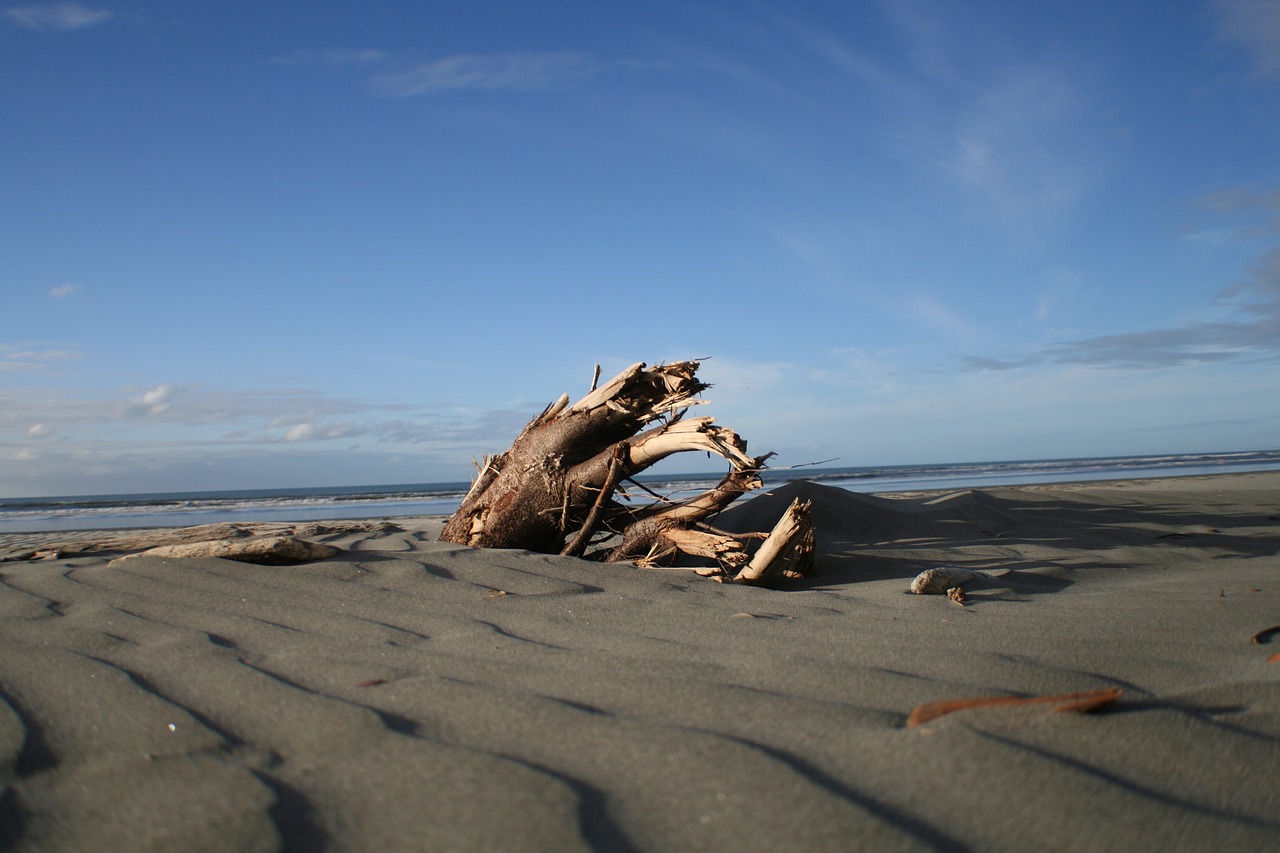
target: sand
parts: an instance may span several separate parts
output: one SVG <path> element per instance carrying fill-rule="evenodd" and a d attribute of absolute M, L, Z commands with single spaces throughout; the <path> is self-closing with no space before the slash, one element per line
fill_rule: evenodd
<path fill-rule="evenodd" d="M 1113 483 L 990 489 L 886 498 L 798 483 L 743 503 L 722 515 L 722 525 L 761 529 L 799 492 L 813 498 L 823 577 L 772 590 L 718 584 L 684 571 L 646 571 L 515 551 L 482 551 L 435 542 L 441 519 L 394 519 L 401 530 L 348 531 L 312 537 L 345 549 L 338 557 L 300 566 L 269 567 L 215 559 L 137 558 L 109 567 L 107 554 L 0 563 L 0 848 L 19 850 L 557 850 L 1256 850 L 1280 848 L 1280 660 L 1280 636 L 1250 639 L 1280 622 L 1280 472 Z M 939 699 L 1067 693 L 1120 687 L 1120 699 L 1096 713 L 1055 712 L 1050 705 L 965 710 L 907 728 L 912 708 Z M 1008 573 L 967 587 L 967 604 L 904 592 L 916 573 L 941 564 Z M 76 536 L 0 536 L 0 555 Z"/>

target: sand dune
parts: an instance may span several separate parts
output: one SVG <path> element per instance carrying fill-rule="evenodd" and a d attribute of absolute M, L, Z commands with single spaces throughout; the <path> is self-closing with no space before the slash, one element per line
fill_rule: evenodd
<path fill-rule="evenodd" d="M 839 850 L 862 849 L 1260 850 L 1280 847 L 1280 662 L 1267 663 L 1280 645 L 1250 639 L 1280 621 L 1280 473 L 1234 476 L 875 497 L 799 482 L 731 508 L 718 522 L 729 529 L 765 529 L 797 493 L 813 499 L 822 576 L 770 590 L 716 584 L 683 571 L 645 571 L 514 551 L 481 551 L 435 542 L 439 519 L 394 519 L 400 529 L 320 533 L 310 538 L 344 548 L 339 557 L 296 567 L 270 567 L 213 559 L 138 558 L 108 567 L 109 553 L 0 564 L 0 846 L 18 850 Z M 1065 693 L 1113 687 L 1124 695 L 1094 714 L 1058 713 L 1045 706 L 964 710 L 911 729 L 904 724 L 916 704 L 947 698 Z M 916 572 L 944 564 L 1004 573 L 969 589 L 967 605 L 903 592 Z M 47 545 L 67 534 L 0 537 L 0 554 Z"/>

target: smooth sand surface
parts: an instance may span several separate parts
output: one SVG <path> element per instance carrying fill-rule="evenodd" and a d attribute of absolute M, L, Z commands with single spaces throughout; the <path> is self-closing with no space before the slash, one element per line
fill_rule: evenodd
<path fill-rule="evenodd" d="M 739 504 L 721 516 L 721 526 L 765 530 L 796 493 L 813 499 L 823 577 L 772 590 L 718 584 L 684 571 L 646 571 L 515 551 L 483 551 L 434 542 L 441 520 L 395 519 L 403 531 L 345 531 L 312 537 L 346 549 L 338 557 L 297 567 L 270 567 L 213 559 L 138 558 L 108 566 L 109 553 L 0 564 L 0 848 L 19 850 L 480 850 L 1280 850 L 1280 660 L 1280 638 L 1264 631 L 1280 624 L 1280 472 L 1169 480 L 989 489 L 885 499 L 802 483 Z M 944 699 L 1065 693 L 1116 687 L 1125 692 L 1109 709 L 1085 715 L 1042 705 L 964 710 L 910 729 L 904 723 L 917 704 Z M 968 588 L 968 604 L 904 592 L 915 573 L 941 564 L 1011 572 Z M 0 536 L 0 555 L 77 538 L 66 534 Z"/>

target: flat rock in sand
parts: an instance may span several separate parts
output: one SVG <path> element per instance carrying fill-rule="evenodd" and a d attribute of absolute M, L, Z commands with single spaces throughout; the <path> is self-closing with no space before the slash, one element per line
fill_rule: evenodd
<path fill-rule="evenodd" d="M 938 567 L 923 571 L 911 582 L 910 591 L 916 594 L 947 594 L 951 588 L 960 587 L 969 582 L 992 577 L 989 573 L 955 567 Z"/>

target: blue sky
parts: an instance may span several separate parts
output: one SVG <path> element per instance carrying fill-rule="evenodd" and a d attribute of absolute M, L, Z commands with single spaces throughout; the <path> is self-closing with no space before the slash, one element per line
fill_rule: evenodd
<path fill-rule="evenodd" d="M 710 413 L 785 466 L 829 459 L 861 465 L 1280 448 L 1280 1 L 1110 2 L 484 2 L 27 2 L 0 6 L 0 496 L 419 482 L 469 478 L 472 457 L 505 448 L 522 423 L 562 392 L 585 393 L 592 369 L 704 356 Z"/>

